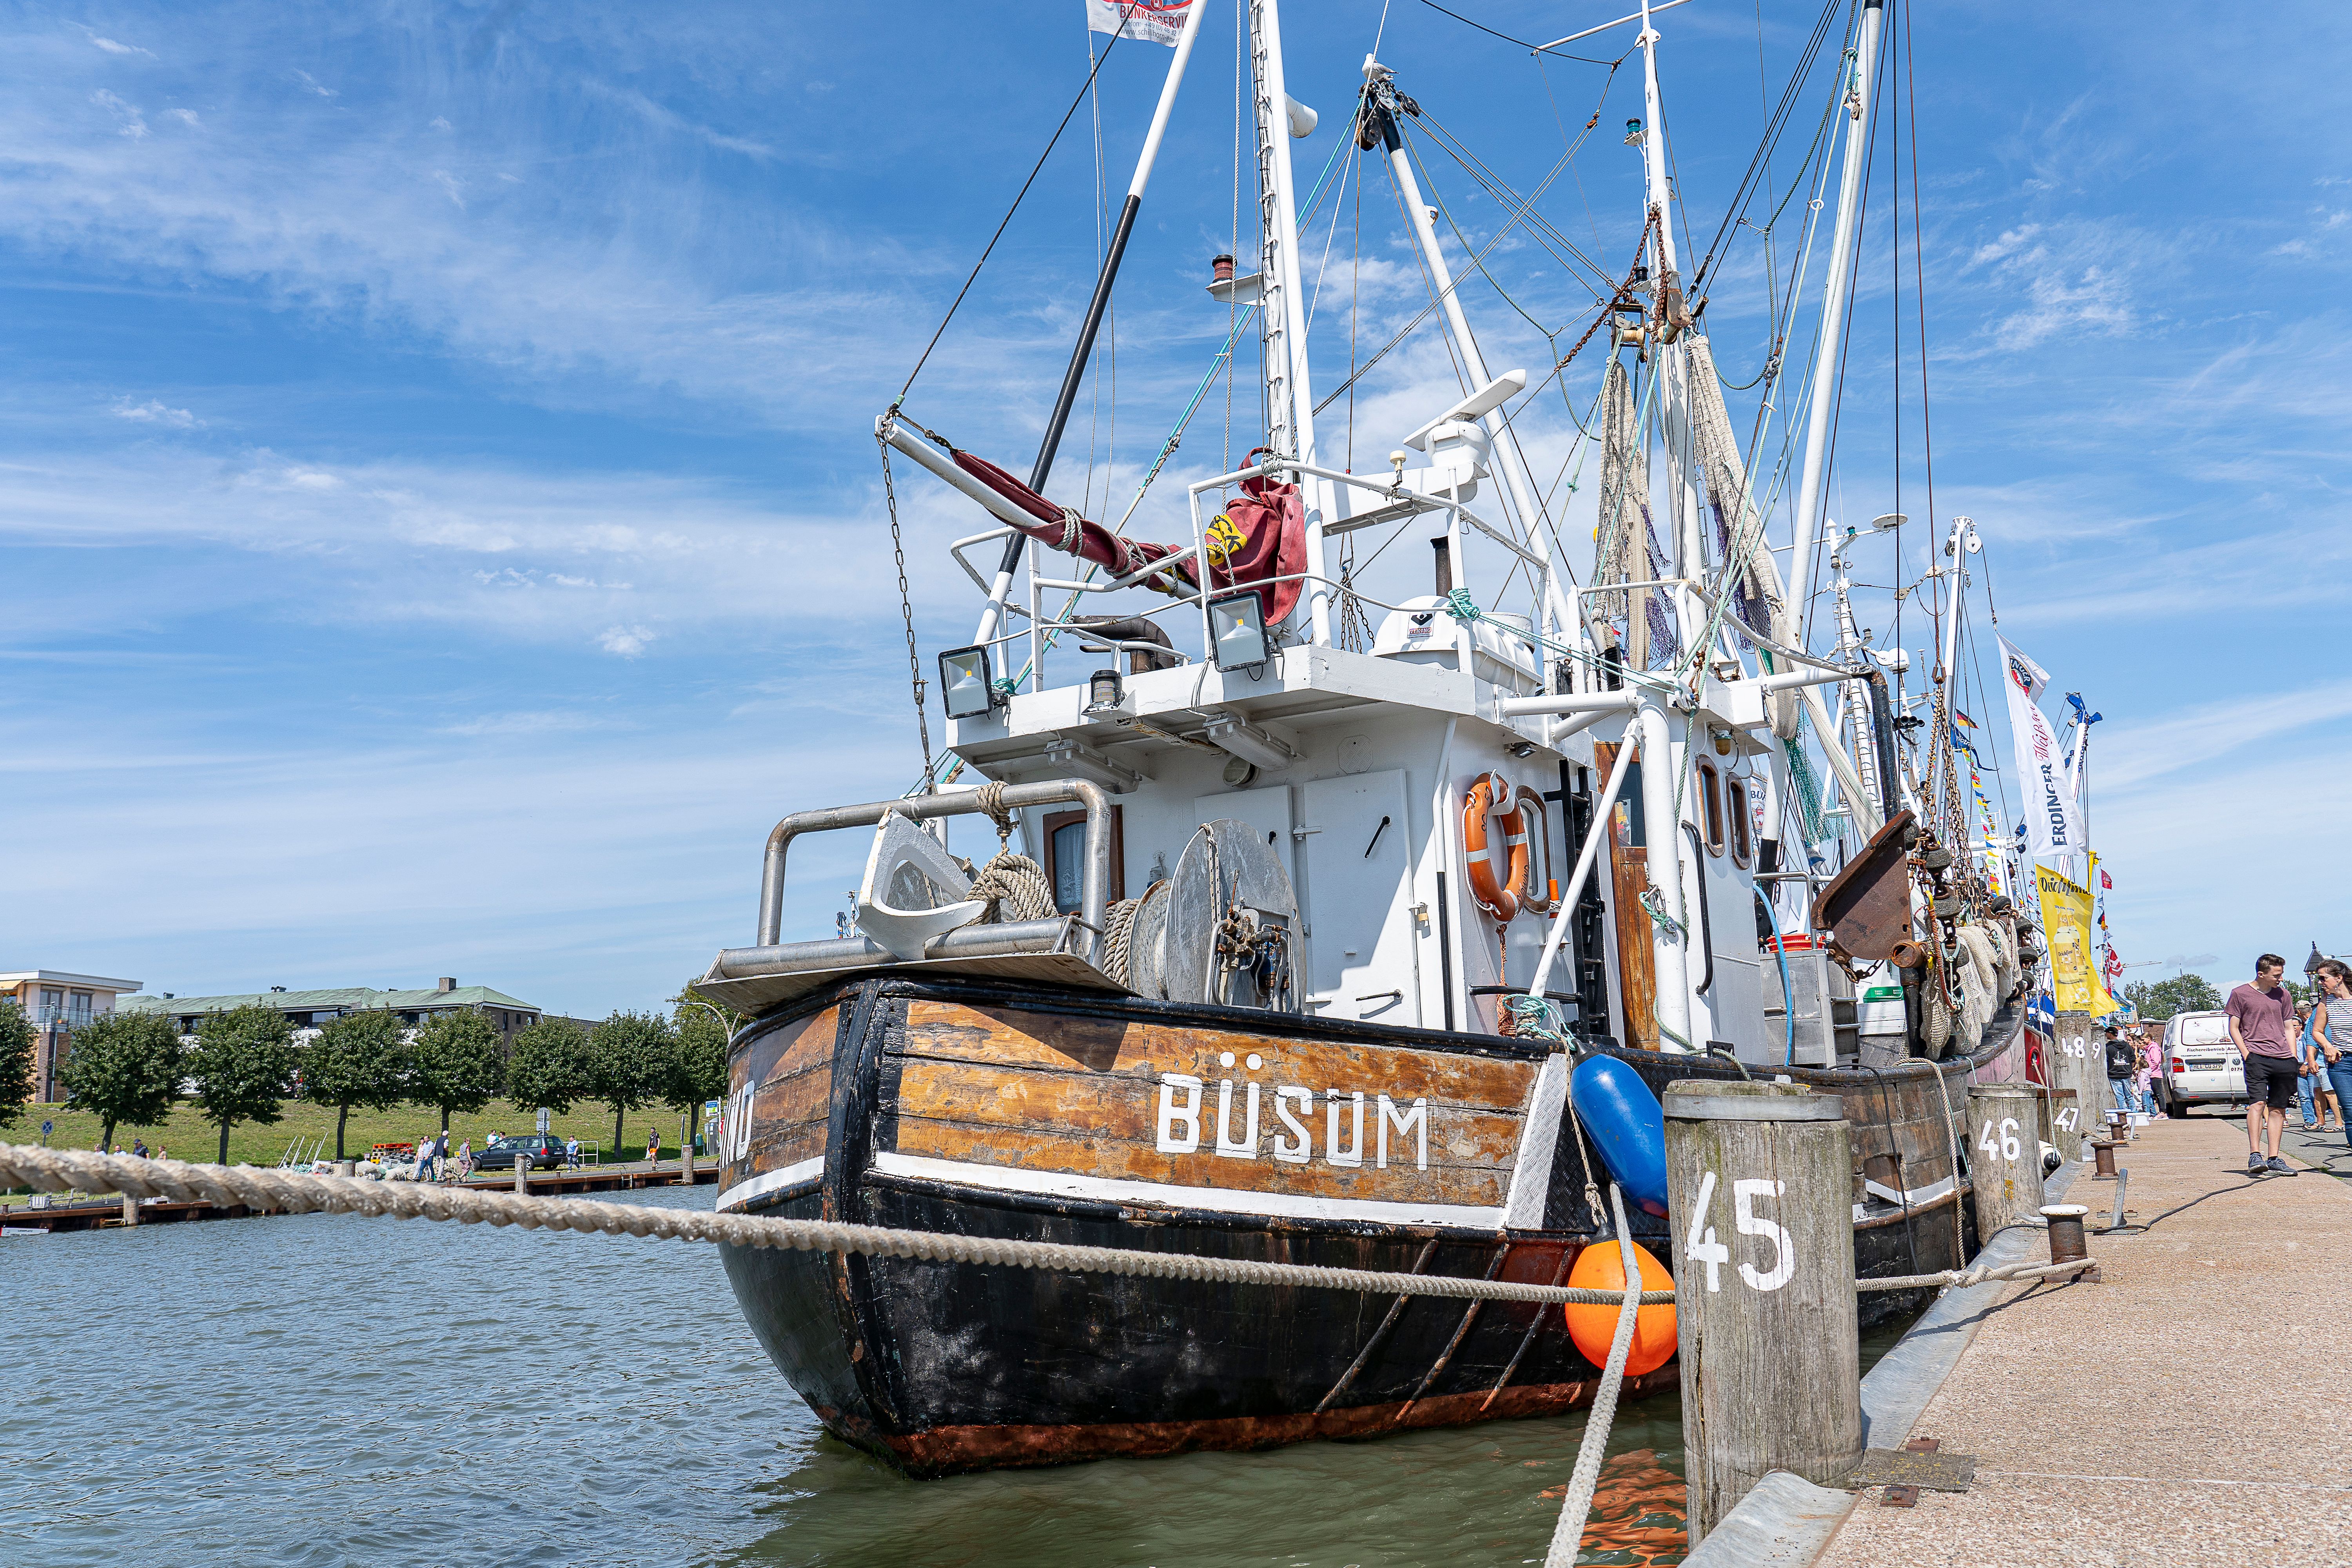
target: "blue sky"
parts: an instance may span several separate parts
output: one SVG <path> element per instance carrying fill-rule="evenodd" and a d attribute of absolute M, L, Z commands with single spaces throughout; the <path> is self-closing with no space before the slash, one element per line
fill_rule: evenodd
<path fill-rule="evenodd" d="M 0 15 L 0 543 L 10 613 L 0 619 L 8 836 L 0 921 L 5 964 L 105 972 L 185 994 L 280 984 L 416 984 L 446 973 L 576 1014 L 654 1003 L 751 928 L 760 839 L 787 809 L 897 794 L 917 767 L 872 427 L 1088 67 L 1077 0 L 1002 7 L 19 6 Z M 2256 950 L 2347 946 L 2336 847 L 2352 750 L 2342 430 L 2352 396 L 2341 289 L 2352 231 L 2352 164 L 2333 116 L 2351 22 L 2334 8 L 2286 6 L 2257 31 L 2185 5 L 2134 12 L 1957 5 L 1911 17 L 1937 517 L 1969 512 L 1985 533 L 2001 628 L 2097 709 L 2092 827 L 2117 880 L 2109 912 L 2127 960 L 2212 952 L 2231 974 Z M 1211 0 L 1206 32 L 1118 296 L 1118 374 L 1083 401 L 1053 488 L 1096 509 L 1131 489 L 1226 326 L 1199 287 L 1233 231 L 1232 8 Z M 1540 181 L 1588 113 L 1602 122 L 1540 205 L 1563 236 L 1621 268 L 1635 232 L 1637 72 L 1529 56 L 1412 0 L 1392 0 L 1381 50 L 1434 118 L 1519 188 Z M 1024 469 L 1091 277 L 1099 226 L 1093 119 L 1083 110 L 908 401 L 957 440 Z M 1831 511 L 1926 516 L 1907 167 L 1899 258 L 1886 248 L 1899 156 L 1880 149 Z M 1775 95 L 1811 15 L 1696 0 L 1661 17 L 1667 120 L 1689 224 L 1703 248 L 1759 133 L 1759 47 Z M 1317 305 L 1318 377 L 1344 374 L 1349 301 L 1360 337 L 1381 342 L 1424 300 L 1385 184 L 1366 186 L 1360 263 L 1342 230 Z M 1381 5 L 1290 4 L 1292 89 L 1326 119 L 1294 152 L 1307 184 L 1338 142 Z M 925 656 L 966 637 L 973 605 L 940 546 L 980 524 L 918 476 L 901 484 Z M 1454 384 L 1443 346 L 1424 331 L 1365 379 L 1354 417 L 1371 465 Z M 1100 75 L 1102 158 L 1115 204 L 1168 55 L 1122 44 Z M 1726 376 L 1744 380 L 1765 352 L 1754 243 L 1730 252 L 1708 322 Z M 1585 288 L 1541 247 L 1513 237 L 1488 260 L 1515 301 L 1550 331 L 1590 308 Z M 1607 19 L 1613 7 L 1470 0 L 1454 8 L 1521 39 Z M 1488 289 L 1465 292 L 1492 363 L 1542 365 L 1544 340 Z M 855 868 L 843 846 L 802 857 L 795 918 L 820 931 Z M 1474 244 L 1494 233 L 1497 209 L 1432 147 L 1431 182 Z M 1212 472 L 1224 441 L 1222 387 L 1194 425 L 1171 476 Z M 1907 364 L 1898 497 L 1890 324 L 1901 318 Z M 1177 488 L 1165 480 L 1137 517 L 1173 531 Z M 1580 405 L 1599 371 L 1589 353 L 1569 378 Z"/>

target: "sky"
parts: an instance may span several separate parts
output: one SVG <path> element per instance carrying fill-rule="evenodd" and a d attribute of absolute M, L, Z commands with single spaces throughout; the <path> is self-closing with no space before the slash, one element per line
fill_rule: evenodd
<path fill-rule="evenodd" d="M 0 966 L 95 972 L 186 995 L 284 985 L 480 984 L 577 1016 L 658 1005 L 724 946 L 751 942 L 763 835 L 788 810 L 896 795 L 921 769 L 873 419 L 898 391 L 1091 66 L 1079 0 L 993 6 L 527 6 L 499 4 L 26 5 L 0 9 Z M 2254 30 L 2178 3 L 2134 11 L 1960 4 L 1890 12 L 1907 45 L 1895 142 L 1875 143 L 1829 511 L 1843 521 L 1905 511 L 1905 583 L 1927 564 L 1926 521 L 1977 520 L 1970 641 L 2006 634 L 2093 707 L 2091 834 L 2115 879 L 2107 911 L 2127 963 L 2211 954 L 2206 973 L 2237 977 L 2257 952 L 2352 947 L 2336 859 L 2352 757 L 2345 512 L 2352 163 L 2336 115 L 2352 16 L 2294 4 Z M 1491 366 L 1548 365 L 1591 319 L 1591 256 L 1618 274 L 1639 235 L 1639 59 L 1623 27 L 1538 65 L 1525 47 L 1619 15 L 1615 5 L 1460 0 L 1461 21 L 1417 0 L 1286 5 L 1291 91 L 1324 118 L 1293 150 L 1301 187 L 1335 180 L 1307 233 L 1318 384 L 1332 387 L 1427 301 L 1379 166 L 1358 190 L 1340 143 L 1373 40 L 1426 115 L 1413 134 L 1455 266 L 1507 226 L 1439 132 L 1546 216 L 1507 231 L 1462 293 Z M 908 414 L 1016 469 L 1032 457 L 1169 52 L 1120 43 L 907 395 Z M 1123 507 L 1224 338 L 1228 312 L 1199 290 L 1236 227 L 1234 8 L 1207 0 L 1203 34 L 1117 292 L 1112 324 L 1048 489 L 1092 515 Z M 1696 0 L 1658 16 L 1665 124 L 1689 248 L 1706 252 L 1815 16 L 1810 8 Z M 1423 328 L 1325 415 L 1322 448 L 1370 468 L 1456 391 L 1444 340 Z M 986 523 L 904 463 L 895 476 L 923 660 L 969 639 L 976 599 L 945 547 Z M 1785 273 L 1807 213 L 1803 189 L 1725 241 L 1706 324 L 1727 380 L 1754 375 L 1775 331 L 1763 226 Z M 1129 531 L 1179 537 L 1183 484 L 1255 444 L 1251 363 L 1231 413 L 1219 380 Z M 790 925 L 826 935 L 861 855 L 844 841 L 796 850 Z M 1539 472 L 1573 462 L 1559 386 L 1516 418 Z M 1818 74 L 1772 163 L 1770 202 L 1786 197 L 1824 98 Z M 1587 349 L 1561 383 L 1588 407 L 1602 351 Z M 1857 584 L 1891 583 L 1889 543 L 1858 549 Z M 1874 635 L 1926 645 L 1916 606 L 1898 631 L 1874 594 Z M 1801 372 L 1819 295 L 1787 327 Z"/>

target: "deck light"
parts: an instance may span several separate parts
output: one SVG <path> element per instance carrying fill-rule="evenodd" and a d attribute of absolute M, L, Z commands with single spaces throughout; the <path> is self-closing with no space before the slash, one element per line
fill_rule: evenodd
<path fill-rule="evenodd" d="M 998 699 L 992 683 L 991 660 L 984 644 L 944 652 L 939 656 L 942 701 L 949 720 L 984 719 L 990 715 Z"/>
<path fill-rule="evenodd" d="M 1088 711 L 1118 709 L 1123 700 L 1123 680 L 1116 668 L 1096 670 L 1089 679 Z"/>
<path fill-rule="evenodd" d="M 1265 664 L 1270 660 L 1273 652 L 1263 620 L 1263 610 L 1256 592 L 1250 591 L 1210 601 L 1208 608 L 1215 666 L 1222 673 Z"/>

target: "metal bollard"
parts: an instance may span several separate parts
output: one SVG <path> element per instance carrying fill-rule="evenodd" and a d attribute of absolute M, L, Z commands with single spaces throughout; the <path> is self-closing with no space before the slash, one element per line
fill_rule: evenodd
<path fill-rule="evenodd" d="M 1664 1100 L 1690 1535 L 1696 1543 L 1769 1470 L 1784 1468 L 1821 1486 L 1837 1485 L 1863 1455 L 1852 1216 L 1850 1133 L 1840 1100 L 1790 1084 L 1683 1080 L 1670 1084 Z"/>
<path fill-rule="evenodd" d="M 2113 1181 L 2117 1176 L 2114 1152 L 2116 1145 L 2112 1140 L 2095 1140 L 2091 1145 L 2095 1163 L 2093 1179 Z"/>
<path fill-rule="evenodd" d="M 2040 1095 L 2030 1085 L 2014 1082 L 1971 1085 L 1967 1093 L 1973 1152 L 1971 1173 L 1979 1247 L 1989 1245 L 1997 1232 L 2039 1212 L 2043 1197 L 2042 1170 L 2038 1139 Z"/>
<path fill-rule="evenodd" d="M 2089 1211 L 2086 1205 L 2044 1205 L 2040 1211 L 2048 1222 L 2050 1261 L 2053 1263 L 2070 1262 L 2086 1258 L 2088 1255 L 2084 1220 Z"/>

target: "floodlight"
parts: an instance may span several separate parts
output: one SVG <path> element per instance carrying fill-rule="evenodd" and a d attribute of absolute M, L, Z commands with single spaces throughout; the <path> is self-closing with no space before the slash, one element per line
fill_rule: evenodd
<path fill-rule="evenodd" d="M 1208 605 L 1211 637 L 1215 666 L 1222 673 L 1265 664 L 1272 658 L 1272 648 L 1263 619 L 1263 608 L 1255 590 L 1211 601 Z"/>
<path fill-rule="evenodd" d="M 998 698 L 992 682 L 991 657 L 985 645 L 946 651 L 939 656 L 942 703 L 949 720 L 982 719 L 989 717 Z"/>

